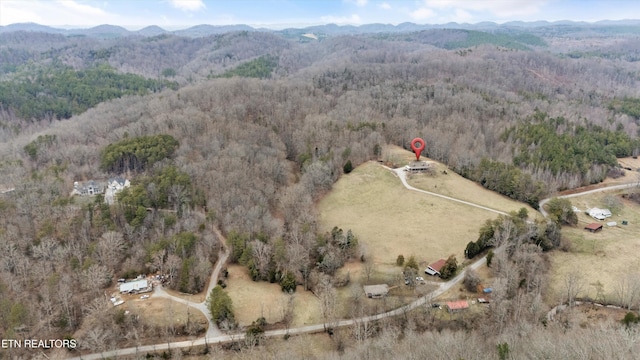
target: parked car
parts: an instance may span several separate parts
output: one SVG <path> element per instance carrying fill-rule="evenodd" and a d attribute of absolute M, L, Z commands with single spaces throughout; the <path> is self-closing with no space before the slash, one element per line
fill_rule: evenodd
<path fill-rule="evenodd" d="M 147 295 L 143 295 L 139 298 L 145 300 L 143 299 L 147 299 L 151 296 Z"/>

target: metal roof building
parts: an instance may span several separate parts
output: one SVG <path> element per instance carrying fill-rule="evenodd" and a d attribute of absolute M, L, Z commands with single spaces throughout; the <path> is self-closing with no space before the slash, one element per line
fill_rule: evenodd
<path fill-rule="evenodd" d="M 127 282 L 120 284 L 119 289 L 120 293 L 130 293 L 135 292 L 150 291 L 150 287 L 151 287 L 148 281 L 149 280 L 144 279 L 143 280 L 139 280 L 128 282 Z"/>
<path fill-rule="evenodd" d="M 458 311 L 463 310 L 469 308 L 469 303 L 465 300 L 458 300 L 460 301 L 455 301 L 447 302 L 446 304 L 450 312 Z"/>
<path fill-rule="evenodd" d="M 446 260 L 444 259 L 440 259 L 434 263 L 430 264 L 425 271 L 426 274 L 433 275 L 440 275 L 440 271 L 445 264 L 446 264 Z"/>

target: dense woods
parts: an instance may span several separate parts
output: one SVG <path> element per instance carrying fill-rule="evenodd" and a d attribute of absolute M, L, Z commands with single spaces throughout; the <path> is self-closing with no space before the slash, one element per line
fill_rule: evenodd
<path fill-rule="evenodd" d="M 50 66 L 39 69 L 33 66 L 26 65 L 18 69 L 10 81 L 0 81 L 0 107 L 11 112 L 15 112 L 18 117 L 27 120 L 39 120 L 66 119 L 75 114 L 79 114 L 100 103 L 111 99 L 134 94 L 143 95 L 149 92 L 155 92 L 167 87 L 177 88 L 177 84 L 168 82 L 144 78 L 138 75 L 118 73 L 108 65 L 101 65 L 77 71 L 67 66 Z"/>
<path fill-rule="evenodd" d="M 156 272 L 169 275 L 168 287 L 191 294 L 203 290 L 221 245 L 213 229 L 218 227 L 228 237 L 232 260 L 248 267 L 253 280 L 279 282 L 286 292 L 298 285 L 321 291 L 346 259 L 363 259 L 356 234 L 336 228 L 329 234 L 320 233 L 313 203 L 330 189 L 341 174 L 368 160 L 389 160 L 381 149 L 389 143 L 409 149 L 411 139 L 420 135 L 426 142 L 425 154 L 486 187 L 537 207 L 538 200 L 558 190 L 600 181 L 616 163 L 615 156 L 638 155 L 638 106 L 640 73 L 637 62 L 593 56 L 568 56 L 554 44 L 554 28 L 528 35 L 442 30 L 397 34 L 328 36 L 321 41 L 299 42 L 272 33 L 235 32 L 199 38 L 165 35 L 102 40 L 25 32 L 0 34 L 0 180 L 15 190 L 0 197 L 0 338 L 14 337 L 20 331 L 41 336 L 80 336 L 89 350 L 110 348 L 132 331 L 166 337 L 169 331 L 141 322 L 115 327 L 117 319 L 103 298 L 118 278 Z M 513 345 L 515 353 L 526 351 L 507 335 L 519 322 L 538 326 L 543 309 L 545 252 L 560 245 L 557 223 L 527 224 L 524 215 L 490 221 L 467 249 L 471 254 L 503 242 L 517 243 L 491 260 L 503 284 L 492 310 L 487 332 Z M 119 194 L 117 204 L 107 206 L 101 198 L 69 197 L 74 182 L 113 176 L 130 176 L 132 186 Z M 220 302 L 209 303 L 221 321 L 234 322 L 226 313 L 227 298 L 220 294 Z M 459 335 L 446 333 L 425 335 L 443 340 Z M 411 329 L 403 340 L 410 344 L 418 338 Z M 359 347 L 346 355 L 357 357 L 367 349 Z M 77 333 L 90 323 L 93 331 Z M 637 46 L 637 36 L 625 40 Z"/>
<path fill-rule="evenodd" d="M 130 139 L 126 138 L 116 143 L 109 144 L 102 152 L 101 157 L 101 168 L 106 171 L 116 173 L 124 173 L 130 171 L 134 171 L 139 172 L 161 160 L 171 157 L 174 153 L 179 144 L 171 135 L 144 136 Z"/>

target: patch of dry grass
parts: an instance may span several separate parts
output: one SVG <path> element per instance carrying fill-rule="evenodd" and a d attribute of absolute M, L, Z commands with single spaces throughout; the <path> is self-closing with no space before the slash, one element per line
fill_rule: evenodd
<path fill-rule="evenodd" d="M 249 276 L 247 269 L 238 265 L 232 265 L 227 268 L 229 273 L 226 291 L 232 299 L 236 319 L 241 326 L 249 325 L 260 317 L 265 317 L 268 323 L 280 322 L 283 318 L 283 312 L 287 304 L 287 295 L 282 292 L 279 284 L 273 284 L 266 282 L 253 282 Z M 292 326 L 297 326 L 321 323 L 322 321 L 319 303 L 313 293 L 303 290 L 302 286 L 298 286 L 295 293 L 294 307 L 295 315 Z"/>
<path fill-rule="evenodd" d="M 494 219 L 497 215 L 491 212 L 405 189 L 395 175 L 374 162 L 368 162 L 358 167 L 350 174 L 339 179 L 330 193 L 320 201 L 318 207 L 320 214 L 320 223 L 323 230 L 328 231 L 335 226 L 352 230 L 373 260 L 380 271 L 398 271 L 395 262 L 398 255 L 403 254 L 406 260 L 413 255 L 421 263 L 421 267 L 440 258 L 445 258 L 452 254 L 456 255 L 459 261 L 463 260 L 463 252 L 468 242 L 477 240 L 479 228 L 489 219 Z M 488 191 L 480 188 L 478 192 Z"/>
<path fill-rule="evenodd" d="M 513 200 L 503 195 L 486 189 L 480 185 L 472 181 L 467 179 L 448 169 L 446 165 L 431 160 L 427 160 L 432 163 L 434 170 L 431 174 L 426 173 L 422 174 L 413 174 L 408 177 L 409 184 L 417 188 L 467 201 L 493 209 L 506 212 L 517 211 L 524 207 L 527 209 L 530 217 L 534 217 L 541 216 L 538 211 L 524 203 Z"/>
<path fill-rule="evenodd" d="M 194 322 L 202 324 L 205 328 L 208 327 L 208 319 L 198 310 L 180 303 L 168 299 L 151 297 L 151 298 L 144 300 L 139 299 L 139 294 L 137 299 L 132 299 L 128 300 L 122 305 L 123 309 L 128 310 L 134 314 L 138 314 L 150 325 L 160 328 L 164 328 L 172 324 L 177 327 L 186 326 L 187 321 Z"/>

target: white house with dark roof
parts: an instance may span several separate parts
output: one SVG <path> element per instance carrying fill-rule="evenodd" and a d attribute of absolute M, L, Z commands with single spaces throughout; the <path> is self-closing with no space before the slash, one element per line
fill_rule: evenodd
<path fill-rule="evenodd" d="M 77 195 L 88 196 L 100 194 L 104 192 L 105 187 L 103 183 L 93 180 L 90 180 L 85 182 L 74 182 L 74 189 L 72 193 Z"/>
<path fill-rule="evenodd" d="M 115 202 L 115 198 L 116 194 L 125 188 L 130 186 L 129 180 L 121 177 L 116 177 L 108 180 L 105 192 L 105 202 L 111 205 Z"/>

